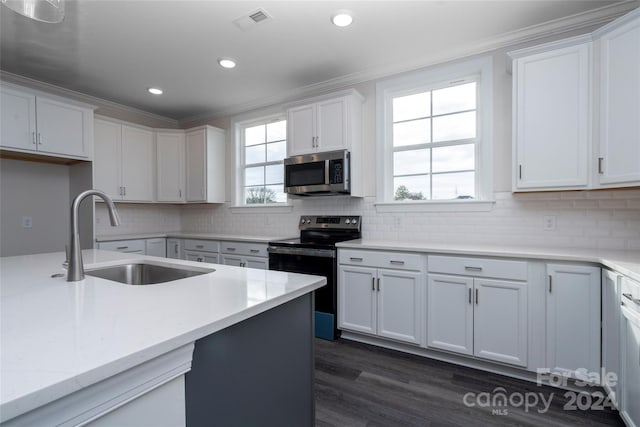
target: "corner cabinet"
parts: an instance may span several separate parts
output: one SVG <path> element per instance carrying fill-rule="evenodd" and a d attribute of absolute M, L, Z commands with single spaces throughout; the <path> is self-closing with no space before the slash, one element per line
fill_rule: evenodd
<path fill-rule="evenodd" d="M 429 256 L 428 261 L 429 269 L 427 302 L 427 347 L 464 354 L 523 367 L 527 366 L 528 321 L 527 312 L 527 263 L 523 261 L 500 260 L 442 256 Z"/>
<path fill-rule="evenodd" d="M 104 191 L 114 200 L 137 202 L 154 202 L 154 135 L 151 129 L 98 119 L 95 119 L 95 128 L 94 187 Z"/>
<path fill-rule="evenodd" d="M 186 131 L 186 202 L 212 203 L 225 203 L 226 150 L 225 134 L 223 130 L 208 126 L 196 128 Z"/>
<path fill-rule="evenodd" d="M 599 372 L 600 367 L 601 333 L 601 268 L 582 265 L 547 264 L 546 333 L 547 367 L 552 372 L 588 380 L 588 373 Z"/>
<path fill-rule="evenodd" d="M 640 8 L 636 10 L 609 24 L 596 32 L 596 52 L 599 56 L 600 88 L 600 100 L 599 104 L 600 126 L 597 165 L 598 186 L 605 187 L 640 186 Z"/>
<path fill-rule="evenodd" d="M 338 288 L 338 328 L 373 335 L 418 345 L 422 344 L 423 304 L 425 275 L 424 258 L 418 254 L 349 250 L 339 249 Z"/>
<path fill-rule="evenodd" d="M 592 44 L 590 36 L 582 36 L 509 53 L 513 60 L 513 122 L 514 152 L 513 191 L 525 190 L 574 189 L 586 188 L 589 184 L 588 166 L 591 153 L 590 107 L 591 63 Z"/>
<path fill-rule="evenodd" d="M 4 83 L 0 87 L 0 127 L 1 131 L 0 144 L 1 148 L 13 151 L 38 154 L 46 156 L 88 160 L 93 157 L 93 109 L 83 105 L 76 104 L 51 96 L 42 96 L 36 93 L 22 90 Z"/>

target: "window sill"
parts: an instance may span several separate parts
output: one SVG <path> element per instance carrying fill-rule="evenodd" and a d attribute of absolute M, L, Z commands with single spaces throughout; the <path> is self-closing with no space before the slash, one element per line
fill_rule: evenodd
<path fill-rule="evenodd" d="M 454 201 L 447 200 L 447 201 L 406 202 L 394 202 L 374 203 L 377 213 L 412 212 L 488 212 L 492 210 L 496 201 L 463 200 Z"/>
<path fill-rule="evenodd" d="M 229 207 L 232 213 L 291 213 L 293 210 L 293 205 L 289 204 L 281 203 L 282 204 L 262 205 L 241 205 L 233 206 Z"/>

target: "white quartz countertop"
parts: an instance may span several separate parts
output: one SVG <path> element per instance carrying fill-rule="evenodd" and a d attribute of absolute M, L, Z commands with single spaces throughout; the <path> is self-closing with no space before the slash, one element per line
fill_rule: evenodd
<path fill-rule="evenodd" d="M 140 364 L 165 353 L 310 292 L 327 283 L 324 277 L 192 262 L 105 251 L 88 250 L 83 252 L 85 268 L 128 262 L 144 259 L 152 263 L 216 268 L 215 272 L 171 282 L 144 286 L 131 286 L 88 276 L 81 282 L 67 282 L 61 264 L 65 258 L 64 253 L 54 253 L 0 258 L 0 423 Z M 52 278 L 55 273 L 62 273 L 64 277 Z"/>
<path fill-rule="evenodd" d="M 271 241 L 283 239 L 288 236 L 259 236 L 230 234 L 207 233 L 185 232 L 150 232 L 148 233 L 125 234 L 115 235 L 102 235 L 96 236 L 96 241 L 100 242 L 126 240 L 156 238 L 168 238 L 197 239 L 227 241 L 262 243 L 267 243 Z"/>
<path fill-rule="evenodd" d="M 415 252 L 433 254 L 445 254 L 465 256 L 483 256 L 517 258 L 537 259 L 544 260 L 597 263 L 623 274 L 640 281 L 640 251 L 623 251 L 600 249 L 588 249 L 516 246 L 496 246 L 476 244 L 435 244 L 427 242 L 399 242 L 364 240 L 352 240 L 336 244 L 339 248 L 366 249 Z"/>

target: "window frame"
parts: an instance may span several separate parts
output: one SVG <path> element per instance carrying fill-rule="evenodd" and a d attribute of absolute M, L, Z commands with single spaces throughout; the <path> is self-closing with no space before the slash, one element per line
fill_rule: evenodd
<path fill-rule="evenodd" d="M 492 166 L 493 144 L 493 57 L 483 57 L 456 63 L 431 67 L 383 80 L 376 83 L 376 156 L 377 172 L 376 209 L 380 212 L 425 211 L 488 211 L 493 205 L 493 170 Z M 476 199 L 444 200 L 394 201 L 393 182 L 393 98 L 452 86 L 474 80 L 477 84 L 477 134 L 475 140 L 475 154 L 476 158 L 475 173 Z M 431 147 L 439 146 L 432 143 Z"/>
<path fill-rule="evenodd" d="M 245 157 L 244 142 L 244 129 L 255 126 L 264 125 L 279 121 L 287 121 L 287 115 L 283 112 L 279 111 L 274 113 L 268 113 L 251 117 L 243 117 L 232 119 L 234 153 L 235 155 L 232 164 L 236 165 L 236 171 L 234 175 L 233 190 L 234 196 L 232 210 L 239 212 L 246 209 L 251 212 L 256 213 L 262 210 L 270 212 L 281 210 L 288 213 L 292 207 L 289 203 L 288 195 L 285 202 L 281 202 L 258 204 L 247 204 L 244 193 L 245 185 L 244 172 L 247 166 Z M 268 164 L 276 164 L 272 162 L 265 162 Z M 288 140 L 288 134 L 285 143 L 286 144 Z M 285 149 L 285 159 L 286 157 L 286 147 Z"/>

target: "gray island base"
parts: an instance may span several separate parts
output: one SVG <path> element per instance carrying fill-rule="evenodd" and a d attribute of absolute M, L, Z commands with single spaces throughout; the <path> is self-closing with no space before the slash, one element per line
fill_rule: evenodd
<path fill-rule="evenodd" d="M 233 426 L 314 426 L 315 411 L 314 404 L 313 293 L 310 293 L 196 341 L 191 369 L 186 375 L 186 421 L 188 427 Z"/>

